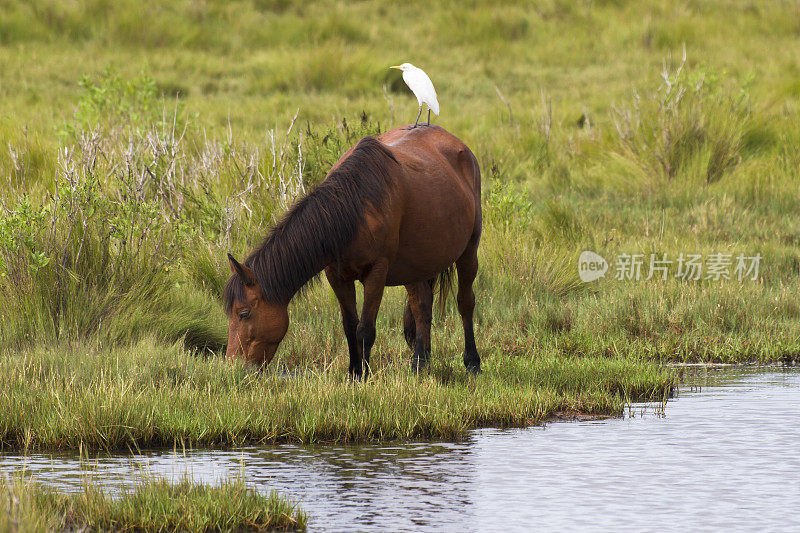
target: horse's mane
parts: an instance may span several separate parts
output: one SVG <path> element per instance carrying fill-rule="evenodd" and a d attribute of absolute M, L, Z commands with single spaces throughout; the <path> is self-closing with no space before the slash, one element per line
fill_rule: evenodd
<path fill-rule="evenodd" d="M 374 137 L 368 136 L 361 139 L 350 155 L 307 195 L 297 201 L 257 248 L 243 261 L 254 273 L 265 300 L 271 303 L 286 303 L 325 267 L 325 260 L 331 258 L 337 262 L 341 254 L 356 238 L 359 227 L 365 223 L 365 213 L 367 209 L 378 211 L 383 207 L 387 191 L 391 184 L 391 168 L 398 163 L 390 150 Z M 225 286 L 223 294 L 226 315 L 230 313 L 234 301 L 244 300 L 244 287 L 239 274 L 233 274 Z"/>

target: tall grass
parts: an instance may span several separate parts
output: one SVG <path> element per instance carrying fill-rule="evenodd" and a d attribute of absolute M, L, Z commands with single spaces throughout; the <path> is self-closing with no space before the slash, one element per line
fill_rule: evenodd
<path fill-rule="evenodd" d="M 602 144 L 603 155 L 595 171 L 603 176 L 613 176 L 632 188 L 652 193 L 655 189 L 664 187 L 673 181 L 680 181 L 682 186 L 701 187 L 717 182 L 746 157 L 753 154 L 753 149 L 745 146 L 744 137 L 750 133 L 754 146 L 763 143 L 751 121 L 752 112 L 747 80 L 743 86 L 725 91 L 721 88 L 714 72 L 699 68 L 685 72 L 686 52 L 684 47 L 683 60 L 672 73 L 664 66 L 660 88 L 646 93 L 634 92 L 631 104 L 613 108 L 614 132 Z"/>
<path fill-rule="evenodd" d="M 506 168 L 514 162 L 517 139 L 501 164 L 486 167 L 485 222 L 478 287 L 478 321 L 486 346 L 560 346 L 568 338 L 592 353 L 638 351 L 640 342 L 650 343 L 648 353 L 661 358 L 779 359 L 794 356 L 798 338 L 791 306 L 771 306 L 778 291 L 782 302 L 797 267 L 783 234 L 791 238 L 791 224 L 772 218 L 750 198 L 741 204 L 742 182 L 756 163 L 783 153 L 770 133 L 757 134 L 765 123 L 751 103 L 738 114 L 718 110 L 744 105 L 749 98 L 713 79 L 712 73 L 680 67 L 678 74 L 663 73 L 665 86 L 636 97 L 648 102 L 628 124 L 577 140 L 585 151 L 576 156 L 555 145 L 559 160 L 544 164 L 545 177 L 517 184 Z M 291 123 L 284 134 L 271 129 L 259 144 L 236 136 L 231 129 L 220 139 L 210 138 L 189 120 L 184 108 L 162 109 L 159 119 L 149 104 L 153 82 L 143 79 L 128 83 L 108 71 L 95 80 L 83 80 L 82 106 L 89 124 L 76 119 L 63 148 L 36 157 L 53 160 L 11 175 L 0 232 L 2 344 L 14 348 L 44 343 L 82 342 L 88 339 L 110 344 L 129 343 L 153 333 L 168 343 L 182 338 L 188 347 L 219 349 L 225 344 L 225 325 L 218 306 L 219 291 L 227 276 L 226 252 L 245 253 L 297 196 L 319 181 L 341 153 L 365 134 L 376 134 L 380 127 L 365 114 L 318 128 Z M 765 256 L 762 282 L 724 282 L 721 286 L 619 282 L 609 279 L 590 286 L 577 279 L 577 256 L 587 248 L 609 256 L 622 252 L 716 252 L 726 249 Z M 335 302 L 314 290 L 293 304 L 293 331 L 283 350 L 287 361 L 325 366 L 343 354 Z M 398 296 L 388 296 L 383 312 L 391 329 L 398 329 Z M 444 346 L 458 348 L 459 327 L 452 318 L 443 324 Z M 687 309 L 672 308 L 696 287 L 702 299 Z M 683 315 L 680 321 L 693 327 L 663 328 L 665 315 Z M 624 303 L 625 292 L 656 312 L 640 312 Z M 28 142 L 11 146 L 17 161 L 26 161 Z M 611 159 L 637 169 L 639 178 L 614 169 Z M 738 132 L 731 144 L 712 133 L 720 128 Z M 694 128 L 703 129 L 693 141 L 679 134 Z M 766 217 L 776 232 L 759 231 Z M 597 168 L 613 174 L 598 181 Z M 741 303 L 717 306 L 718 298 Z M 643 201 L 628 200 L 644 191 Z M 728 145 L 727 155 L 713 150 Z M 518 337 L 538 338 L 533 344 Z M 746 309 L 764 312 L 753 317 Z M 625 331 L 623 344 L 615 337 Z"/>
<path fill-rule="evenodd" d="M 97 127 L 75 122 L 69 132 L 75 139 L 57 151 L 53 184 L 37 183 L 36 176 L 17 176 L 11 187 L 18 194 L 2 206 L 5 212 L 0 222 L 0 308 L 4 326 L 0 336 L 1 344 L 17 348 L 37 342 L 77 341 L 95 337 L 110 343 L 130 342 L 145 332 L 158 331 L 167 342 L 183 337 L 191 347 L 221 347 L 226 340 L 216 301 L 223 280 L 219 260 L 232 245 L 233 234 L 273 220 L 304 188 L 302 146 L 268 132 L 270 146 L 264 154 L 259 147 L 231 141 L 206 143 L 196 150 L 176 127 L 184 118 L 175 110 L 171 120 L 152 122 L 153 111 L 148 106 L 153 80 L 127 84 L 107 72 L 97 85 L 84 80 L 86 106 L 79 107 L 104 118 Z M 27 194 L 37 184 L 48 191 L 42 196 Z M 27 154 L 22 146 L 13 149 L 23 161 Z"/>
<path fill-rule="evenodd" d="M 756 161 L 781 153 L 768 133 L 756 134 L 764 118 L 742 119 L 737 115 L 695 116 L 694 110 L 714 109 L 731 99 L 730 90 L 710 80 L 711 73 L 680 69 L 679 75 L 663 74 L 671 86 L 638 97 L 659 104 L 634 120 L 635 129 L 596 133 L 582 141 L 583 155 L 559 154 L 560 161 L 545 164 L 546 177 L 517 184 L 505 169 L 516 155 L 486 169 L 485 222 L 478 287 L 478 319 L 486 347 L 520 345 L 520 336 L 539 339 L 529 346 L 561 346 L 567 336 L 592 353 L 637 351 L 641 341 L 651 343 L 648 352 L 661 358 L 779 359 L 794 356 L 798 338 L 791 306 L 770 307 L 777 291 L 787 298 L 788 280 L 798 272 L 787 240 L 759 230 L 768 215 L 749 198 L 741 204 L 742 181 Z M 108 71 L 96 80 L 83 80 L 82 107 L 97 126 L 76 120 L 64 148 L 36 156 L 52 163 L 26 164 L 28 141 L 11 147 L 26 171 L 11 174 L 0 230 L 2 343 L 6 348 L 91 340 L 112 344 L 129 343 L 153 333 L 168 343 L 181 338 L 189 348 L 222 348 L 226 329 L 217 301 L 227 275 L 226 252 L 245 253 L 297 196 L 319 181 L 338 156 L 363 135 L 378 133 L 379 127 L 366 114 L 319 128 L 291 123 L 284 134 L 269 130 L 260 145 L 236 136 L 230 129 L 221 139 L 210 138 L 190 122 L 184 109 L 162 109 L 159 119 L 147 102 L 153 83 L 146 80 L 127 83 Z M 610 256 L 620 252 L 715 252 L 725 249 L 764 255 L 762 282 L 726 282 L 716 288 L 699 281 L 701 300 L 686 310 L 670 308 L 694 289 L 686 284 L 603 281 L 590 286 L 577 279 L 577 255 L 585 248 Z M 293 304 L 293 331 L 283 350 L 287 361 L 325 366 L 343 354 L 335 302 L 314 290 Z M 709 133 L 727 119 L 740 131 L 721 168 L 712 148 L 723 142 Z M 670 141 L 678 131 L 702 126 L 709 129 L 694 141 L 680 141 L 649 151 L 653 143 Z M 609 157 L 639 170 L 639 181 L 621 172 L 599 181 L 595 173 L 599 166 L 616 173 Z M 398 296 L 389 296 L 383 309 L 387 324 L 398 330 Z M 444 345 L 457 350 L 459 329 L 453 318 L 443 324 Z M 642 313 L 623 303 L 627 292 L 658 313 Z M 663 315 L 678 316 L 693 327 L 663 328 Z M 778 233 L 791 237 L 791 223 L 768 218 Z M 734 305 L 716 306 L 716 301 L 742 290 Z M 639 203 L 627 200 L 643 191 L 650 191 Z M 670 171 L 663 163 L 669 161 L 683 162 Z M 558 195 L 542 200 L 541 193 L 558 191 Z M 689 172 L 702 158 L 701 173 Z M 690 97 L 698 107 L 682 108 Z M 744 310 L 765 310 L 755 317 Z M 625 331 L 622 346 L 615 336 Z"/>

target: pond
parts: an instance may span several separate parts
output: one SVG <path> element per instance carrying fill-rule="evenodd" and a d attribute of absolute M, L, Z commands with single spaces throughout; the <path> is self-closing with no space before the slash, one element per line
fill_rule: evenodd
<path fill-rule="evenodd" d="M 471 431 L 463 441 L 311 446 L 281 445 L 224 451 L 150 452 L 137 455 L 96 456 L 82 462 L 76 454 L 0 455 L 0 471 L 11 473 L 23 468 L 40 480 L 66 490 L 79 490 L 87 470 L 99 474 L 103 485 L 112 489 L 129 484 L 139 469 L 177 479 L 186 474 L 209 483 L 243 472 L 248 482 L 263 490 L 277 489 L 300 503 L 310 515 L 310 531 L 464 531 L 550 529 L 630 530 L 753 529 L 800 527 L 800 373 L 800 369 L 788 368 L 685 368 L 686 379 L 665 409 L 649 404 L 633 404 L 622 418 L 554 423 L 521 429 L 484 429 Z"/>

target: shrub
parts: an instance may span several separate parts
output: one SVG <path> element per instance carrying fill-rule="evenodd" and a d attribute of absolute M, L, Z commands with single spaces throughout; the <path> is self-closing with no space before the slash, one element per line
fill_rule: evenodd
<path fill-rule="evenodd" d="M 686 59 L 684 54 L 683 62 L 674 74 L 670 74 L 665 65 L 662 85 L 655 91 L 642 95 L 635 92 L 631 105 L 614 107 L 614 133 L 606 140 L 608 144 L 595 173 L 602 172 L 607 177 L 616 175 L 622 178 L 624 187 L 653 192 L 677 181 L 702 186 L 716 183 L 743 159 L 743 137 L 750 128 L 751 116 L 748 93 L 750 79 L 745 80 L 736 94 L 719 89 L 718 76 L 713 70 L 701 68 L 687 74 L 683 69 Z"/>

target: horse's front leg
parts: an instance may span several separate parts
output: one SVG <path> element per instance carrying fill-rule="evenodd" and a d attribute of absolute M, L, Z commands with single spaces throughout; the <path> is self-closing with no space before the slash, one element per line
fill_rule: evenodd
<path fill-rule="evenodd" d="M 359 378 L 361 376 L 362 362 L 362 356 L 356 334 L 358 325 L 358 319 L 356 299 L 355 286 L 353 281 L 345 281 L 340 278 L 335 269 L 328 267 L 325 271 L 326 276 L 339 302 L 342 318 L 342 323 L 348 346 L 350 359 L 349 370 L 351 377 Z"/>
<path fill-rule="evenodd" d="M 382 261 L 373 265 L 367 275 L 363 278 L 362 283 L 364 287 L 364 299 L 361 318 L 357 328 L 356 336 L 362 355 L 363 368 L 365 378 L 369 373 L 369 362 L 371 350 L 376 338 L 376 330 L 375 323 L 385 287 L 386 278 L 388 271 L 388 261 Z"/>

